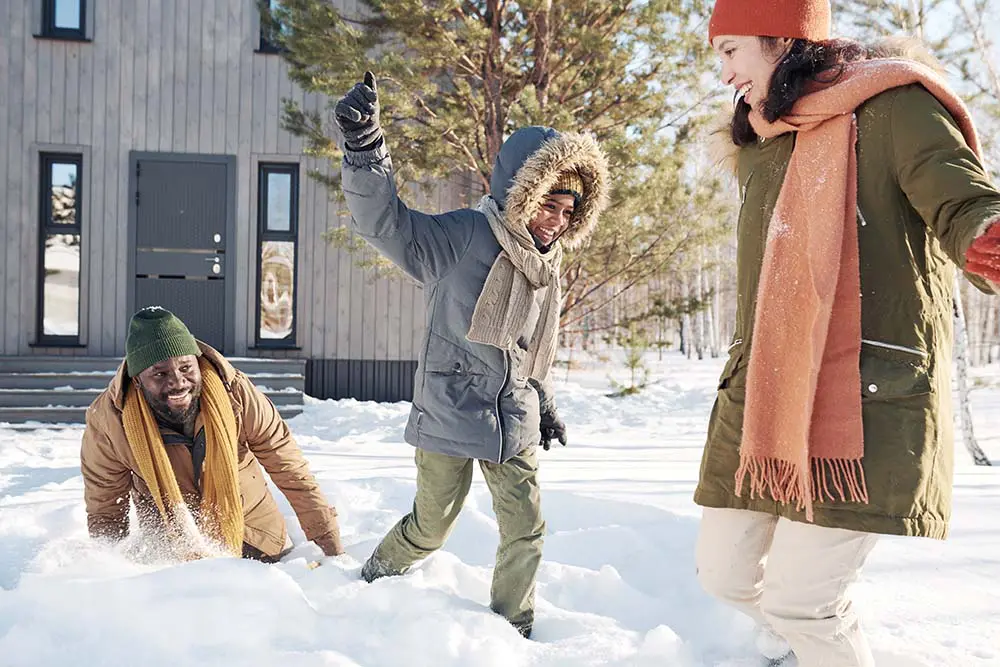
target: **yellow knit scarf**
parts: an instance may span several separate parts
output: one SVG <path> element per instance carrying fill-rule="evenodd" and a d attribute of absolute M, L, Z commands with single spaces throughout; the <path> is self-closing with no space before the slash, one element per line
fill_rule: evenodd
<path fill-rule="evenodd" d="M 203 358 L 198 360 L 202 376 L 201 412 L 206 430 L 206 450 L 202 478 L 202 496 L 196 519 L 201 533 L 222 545 L 227 551 L 236 556 L 242 555 L 244 526 L 242 504 L 238 477 L 238 459 L 237 454 L 238 432 L 235 417 L 226 388 L 213 365 Z M 178 515 L 188 511 L 166 452 L 158 425 L 137 381 L 133 379 L 133 386 L 127 391 L 123 415 L 124 429 L 139 470 L 140 477 L 145 481 L 170 536 L 177 537 L 183 532 L 177 522 L 182 520 Z"/>

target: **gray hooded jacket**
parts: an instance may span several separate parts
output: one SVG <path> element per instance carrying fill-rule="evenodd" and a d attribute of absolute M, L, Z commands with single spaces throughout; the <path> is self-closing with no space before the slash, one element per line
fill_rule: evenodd
<path fill-rule="evenodd" d="M 548 384 L 531 382 L 517 372 L 539 316 L 543 289 L 539 291 L 514 353 L 466 340 L 475 306 L 493 264 L 501 250 L 484 214 L 468 208 L 432 215 L 409 209 L 399 198 L 388 153 L 382 149 L 361 153 L 345 152 L 342 181 L 354 231 L 425 288 L 427 326 L 415 376 L 413 404 L 404 437 L 408 443 L 432 452 L 502 463 L 540 440 L 540 413 L 553 404 Z M 491 177 L 491 194 L 509 220 L 530 221 L 561 171 L 574 167 L 583 176 L 585 193 L 561 242 L 565 248 L 580 244 L 590 235 L 607 198 L 607 174 L 603 156 L 591 137 L 536 126 L 519 129 L 502 146 Z"/>

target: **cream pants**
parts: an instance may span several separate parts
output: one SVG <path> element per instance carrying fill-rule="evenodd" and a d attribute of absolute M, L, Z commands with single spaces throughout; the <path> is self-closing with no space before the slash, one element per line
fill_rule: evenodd
<path fill-rule="evenodd" d="M 877 535 L 796 522 L 764 513 L 745 510 L 704 508 L 696 550 L 696 561 L 699 581 L 707 592 L 745 613 L 761 626 L 767 626 L 788 641 L 801 667 L 874 667 L 874 660 L 848 593 L 877 539 Z"/>

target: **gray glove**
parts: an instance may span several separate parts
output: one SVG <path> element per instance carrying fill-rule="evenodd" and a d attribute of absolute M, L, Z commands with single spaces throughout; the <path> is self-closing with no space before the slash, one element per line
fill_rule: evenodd
<path fill-rule="evenodd" d="M 379 149 L 384 141 L 379 119 L 380 112 L 375 74 L 369 71 L 364 74 L 364 82 L 356 84 L 335 106 L 335 118 L 343 136 L 346 150 L 354 152 L 367 152 Z"/>

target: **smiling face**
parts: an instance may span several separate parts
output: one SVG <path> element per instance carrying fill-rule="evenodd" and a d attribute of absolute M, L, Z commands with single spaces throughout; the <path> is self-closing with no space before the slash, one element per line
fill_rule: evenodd
<path fill-rule="evenodd" d="M 712 41 L 712 45 L 719 57 L 722 64 L 721 78 L 724 84 L 732 86 L 748 105 L 758 109 L 766 97 L 771 78 L 778 64 L 791 42 L 785 39 L 778 41 L 777 52 L 769 52 L 760 38 L 753 36 L 731 35 L 718 35 Z"/>
<path fill-rule="evenodd" d="M 528 229 L 533 236 L 541 245 L 546 247 L 550 245 L 562 235 L 568 227 L 575 209 L 575 200 L 573 195 L 567 194 L 548 194 L 540 207 L 534 218 L 528 225 Z"/>
<path fill-rule="evenodd" d="M 170 357 L 146 369 L 139 374 L 138 378 L 147 402 L 158 417 L 172 424 L 183 424 L 198 412 L 200 395 L 202 390 L 202 379 L 197 357 L 193 355 Z"/>

